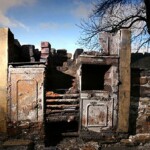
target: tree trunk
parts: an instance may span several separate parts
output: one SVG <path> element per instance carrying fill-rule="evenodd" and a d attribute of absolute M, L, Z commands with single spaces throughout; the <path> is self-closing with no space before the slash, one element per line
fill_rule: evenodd
<path fill-rule="evenodd" d="M 144 0 L 145 5 L 146 9 L 146 13 L 147 25 L 148 32 L 150 35 L 150 0 Z"/>

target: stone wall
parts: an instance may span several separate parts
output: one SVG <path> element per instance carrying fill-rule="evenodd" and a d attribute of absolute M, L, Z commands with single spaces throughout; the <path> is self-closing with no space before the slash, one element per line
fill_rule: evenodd
<path fill-rule="evenodd" d="M 141 54 L 137 53 L 139 54 L 132 54 L 131 71 L 131 96 L 130 115 L 130 130 L 129 128 L 130 134 L 149 133 L 150 131 L 150 60 L 150 54 Z"/>
<path fill-rule="evenodd" d="M 150 54 L 141 54 L 137 53 L 131 55 L 131 67 L 130 64 L 130 41 L 128 37 L 130 36 L 130 31 L 123 30 L 121 35 L 120 54 L 119 75 L 120 73 L 119 94 L 119 104 L 118 117 L 119 121 L 118 122 L 117 131 L 123 133 L 128 133 L 128 127 L 129 129 L 129 135 L 136 135 L 140 134 L 145 135 L 150 132 L 150 62 Z M 0 66 L 1 70 L 0 79 L 0 132 L 6 132 L 6 119 L 8 114 L 7 109 L 7 104 L 8 98 L 7 92 L 8 81 L 7 77 L 8 73 L 8 64 L 11 62 L 32 62 L 32 60 L 36 61 L 44 61 L 39 59 L 40 53 L 39 51 L 35 49 L 33 45 L 25 45 L 21 46 L 18 41 L 14 40 L 14 36 L 8 28 L 0 28 L 0 59 L 1 61 Z M 52 83 L 47 85 L 46 90 L 53 89 L 51 88 L 57 89 L 64 88 L 68 88 L 69 94 L 73 94 L 78 93 L 77 84 L 70 91 L 70 85 L 74 84 L 77 70 L 76 61 L 71 60 L 71 55 L 67 54 L 66 50 L 51 51 L 51 59 L 46 60 L 49 55 L 50 45 L 48 50 L 47 47 L 43 47 L 41 57 L 45 62 L 54 64 L 54 69 L 51 65 L 47 70 L 51 69 L 50 76 L 47 77 L 47 83 Z M 9 130 L 8 128 L 8 134 L 11 138 L 15 134 L 17 134 L 17 138 L 22 137 L 32 139 L 38 134 L 37 138 L 42 139 L 44 134 L 40 127 L 43 125 L 37 124 L 32 124 L 32 122 L 28 122 L 21 127 L 21 130 L 17 130 L 16 126 Z M 83 51 L 78 48 L 78 53 L 76 52 L 74 56 L 74 60 Z M 22 58 L 23 54 L 21 50 L 26 49 L 26 52 L 24 56 L 28 56 L 28 60 Z M 110 66 L 111 58 L 109 60 L 107 55 L 107 62 L 104 58 L 106 64 Z M 86 58 L 87 63 L 92 61 Z M 62 79 L 68 79 L 66 80 L 59 80 L 61 75 Z M 130 79 L 130 67 L 131 69 L 131 82 Z M 118 63 L 118 59 L 116 59 L 116 66 Z M 26 134 L 30 132 L 34 134 Z M 128 116 L 129 118 L 129 125 L 128 122 Z M 131 86 L 131 92 L 129 91 Z M 130 109 L 128 108 L 130 104 Z M 22 130 L 21 134 L 19 132 Z"/>

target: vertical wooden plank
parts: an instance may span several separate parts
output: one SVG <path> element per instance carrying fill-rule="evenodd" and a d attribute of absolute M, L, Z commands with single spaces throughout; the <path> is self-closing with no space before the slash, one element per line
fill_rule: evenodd
<path fill-rule="evenodd" d="M 8 58 L 8 35 L 9 29 L 7 28 L 0 28 L 0 133 L 2 133 L 6 132 L 6 119 L 7 103 L 7 74 Z"/>
<path fill-rule="evenodd" d="M 0 133 L 6 133 L 7 129 L 6 125 L 7 107 L 7 88 L 8 82 L 7 78 L 8 74 L 8 62 L 13 61 L 14 55 L 13 51 L 14 49 L 14 36 L 11 32 L 9 28 L 0 28 Z"/>
<path fill-rule="evenodd" d="M 120 77 L 119 94 L 119 106 L 118 123 L 118 127 L 117 131 L 120 132 L 128 132 L 129 120 L 129 116 L 130 98 L 130 72 L 131 54 L 131 44 L 130 37 L 131 35 L 130 30 L 124 29 L 121 30 L 121 31 L 120 52 L 120 60 L 119 69 Z"/>

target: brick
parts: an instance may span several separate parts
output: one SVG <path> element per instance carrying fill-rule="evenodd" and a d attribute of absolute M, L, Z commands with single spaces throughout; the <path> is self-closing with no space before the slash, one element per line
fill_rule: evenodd
<path fill-rule="evenodd" d="M 49 42 L 44 41 L 42 42 L 41 43 L 41 48 L 50 48 L 51 46 Z"/>
<path fill-rule="evenodd" d="M 50 48 L 42 48 L 41 51 L 41 53 L 45 53 L 49 54 L 50 52 Z"/>

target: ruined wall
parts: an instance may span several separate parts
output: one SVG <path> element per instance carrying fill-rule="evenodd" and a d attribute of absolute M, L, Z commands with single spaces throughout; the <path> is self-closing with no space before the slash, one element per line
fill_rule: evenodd
<path fill-rule="evenodd" d="M 145 133 L 149 133 L 150 131 L 150 62 L 150 54 L 132 54 L 131 73 L 131 97 L 130 116 L 130 133 L 132 134 Z"/>
<path fill-rule="evenodd" d="M 78 60 L 81 64 L 80 77 L 80 85 L 81 89 L 80 96 L 81 106 L 80 104 L 81 122 L 81 136 L 87 136 L 90 138 L 93 133 L 92 139 L 93 138 L 95 138 L 94 134 L 99 133 L 100 136 L 103 132 L 103 134 L 107 132 L 111 133 L 116 131 L 117 125 L 118 111 L 117 113 L 118 103 L 118 57 L 116 56 L 102 56 L 92 57 L 92 55 L 88 55 L 90 56 L 84 54 L 79 57 Z M 107 138 L 109 136 L 111 139 L 110 135 L 107 134 Z M 97 136 L 97 138 L 102 138 L 98 136 Z M 86 133 L 87 131 L 88 135 Z"/>
<path fill-rule="evenodd" d="M 7 89 L 9 85 L 8 82 L 8 63 L 13 62 L 20 62 L 22 61 L 21 52 L 21 47 L 20 43 L 16 40 L 15 41 L 13 33 L 10 30 L 9 28 L 0 28 L 0 63 L 1 74 L 0 75 L 0 132 L 6 132 L 6 128 L 7 104 L 7 95 L 8 89 Z"/>
<path fill-rule="evenodd" d="M 149 133 L 150 129 L 150 66 L 149 62 L 150 58 L 150 54 L 132 54 L 132 59 L 130 59 L 130 31 L 126 30 L 122 30 L 118 36 L 121 35 L 120 42 L 120 63 L 119 70 L 117 69 L 119 60 L 117 56 L 118 50 L 113 53 L 113 58 L 109 58 L 108 53 L 106 59 L 101 56 L 94 55 L 95 58 L 89 59 L 83 57 L 85 64 L 83 68 L 86 74 L 90 71 L 84 67 L 89 67 L 87 64 L 91 63 L 96 64 L 97 59 L 101 65 L 115 65 L 110 69 L 111 71 L 106 73 L 104 80 L 104 88 L 103 85 L 99 91 L 103 89 L 111 93 L 113 89 L 117 91 L 113 91 L 116 95 L 110 95 L 117 98 L 114 100 L 118 99 L 118 74 L 120 74 L 119 97 L 119 102 L 115 103 L 117 110 L 115 110 L 115 114 L 113 120 L 113 124 L 114 122 L 117 127 L 116 131 L 124 133 L 124 132 L 128 133 L 128 127 L 130 134 Z M 46 91 L 48 91 L 52 94 L 54 94 L 52 90 L 57 90 L 64 88 L 65 93 L 67 88 L 67 94 L 77 94 L 77 98 L 81 89 L 78 85 L 78 80 L 79 72 L 76 76 L 77 68 L 76 61 L 72 62 L 71 57 L 67 54 L 66 50 L 61 50 L 50 52 L 51 48 L 50 45 L 43 46 L 41 50 L 41 59 L 39 59 L 39 50 L 36 51 L 33 45 L 26 45 L 22 46 L 16 41 L 14 41 L 14 37 L 8 28 L 0 28 L 0 56 L 1 60 L 0 67 L 1 68 L 0 81 L 0 132 L 6 132 L 6 113 L 10 117 L 7 111 L 7 89 L 8 62 L 33 62 L 37 60 L 44 63 L 51 64 L 47 69 L 47 81 Z M 14 124 L 8 127 L 11 127 L 7 130 L 11 132 L 14 131 L 16 135 L 25 136 L 28 138 L 34 138 L 35 135 L 39 135 L 44 136 L 44 132 L 40 132 L 42 125 L 37 124 L 33 124 L 32 121 L 27 120 L 27 123 L 20 120 L 19 124 Z M 60 107 L 58 103 L 55 102 L 58 100 L 53 97 L 46 100 L 50 108 L 52 106 L 51 101 L 55 104 L 56 103 L 55 107 Z M 20 51 L 22 51 L 22 49 L 26 49 L 26 56 L 28 56 L 28 60 L 22 59 Z M 79 99 L 69 99 L 69 100 L 65 96 L 65 99 L 62 98 L 61 101 L 71 101 L 77 103 L 77 109 L 78 107 Z M 76 52 L 73 59 L 77 58 L 78 54 Z M 37 134 L 27 134 L 33 131 Z M 131 81 L 130 78 L 130 68 L 131 70 Z M 113 46 L 119 48 L 117 44 Z M 19 127 L 17 131 L 15 131 L 16 127 Z M 116 118 L 120 120 L 117 123 Z M 78 114 L 79 109 L 76 110 Z M 130 61 L 132 62 L 130 67 Z M 100 70 L 104 70 L 102 67 Z M 73 83 L 76 86 L 72 86 Z M 34 56 L 37 54 L 37 57 Z M 94 71 L 96 71 L 97 67 Z M 42 111 L 40 114 L 42 115 Z M 40 121 L 42 122 L 42 118 Z"/>
<path fill-rule="evenodd" d="M 17 138 L 19 137 L 23 137 L 29 139 L 36 137 L 36 139 L 44 138 L 43 137 L 43 131 L 44 113 L 43 115 L 44 109 L 44 76 L 45 66 L 40 64 L 40 65 L 35 64 L 33 65 L 29 64 L 28 66 L 26 65 L 19 66 L 15 65 L 12 63 L 9 67 L 9 74 L 8 79 L 9 83 L 8 92 L 8 98 L 7 105 L 8 103 L 8 108 L 7 115 L 8 113 L 7 124 L 7 130 L 8 136 Z"/>
<path fill-rule="evenodd" d="M 100 39 L 99 39 L 101 46 L 102 50 L 101 50 L 103 55 L 119 55 L 119 94 L 118 117 L 118 125 L 117 132 L 123 133 L 127 133 L 129 128 L 129 116 L 130 98 L 130 74 L 131 50 L 131 34 L 130 30 L 126 29 L 119 30 L 117 34 L 104 33 L 106 32 L 100 34 Z"/>
<path fill-rule="evenodd" d="M 38 135 L 37 138 L 39 137 L 41 132 L 42 132 L 44 119 L 43 111 L 44 107 L 43 103 L 44 91 L 44 75 L 45 67 L 44 63 L 34 61 L 39 61 L 40 57 L 39 51 L 32 45 L 25 45 L 21 46 L 18 40 L 15 40 L 14 37 L 9 28 L 0 28 L 0 61 L 1 59 L 0 66 L 1 71 L 0 78 L 0 133 L 7 133 L 8 136 L 24 136 L 24 138 L 27 133 L 31 137 Z M 10 69 L 13 65 L 14 72 L 10 75 Z M 32 117 L 35 113 L 35 121 Z M 24 73 L 19 73 L 22 69 Z M 32 71 L 28 71 L 30 67 Z M 24 116 L 20 116 L 23 112 Z M 20 67 L 17 71 L 17 66 Z M 18 81 L 14 79 L 18 78 Z M 20 110 L 22 112 L 19 112 L 19 108 Z M 31 89 L 30 91 L 29 86 Z M 20 92 L 20 94 L 17 93 Z M 43 132 L 42 135 L 43 137 Z"/>

